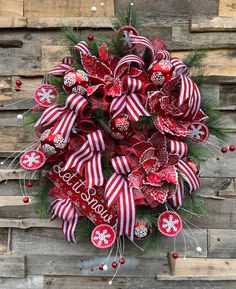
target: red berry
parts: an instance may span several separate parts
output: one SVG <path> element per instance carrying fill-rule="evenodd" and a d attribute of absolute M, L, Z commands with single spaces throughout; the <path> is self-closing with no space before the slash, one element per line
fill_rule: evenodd
<path fill-rule="evenodd" d="M 113 268 L 117 268 L 118 265 L 117 262 L 113 261 L 115 262 L 112 262 L 112 266 Z"/>
<path fill-rule="evenodd" d="M 100 264 L 99 266 L 99 270 L 103 270 L 103 268 L 104 264 Z"/>
<path fill-rule="evenodd" d="M 94 38 L 93 35 L 88 35 L 88 37 L 87 37 L 89 41 L 93 41 Z"/>
<path fill-rule="evenodd" d="M 26 183 L 27 188 L 28 187 L 32 187 L 33 186 L 33 182 L 30 181 Z"/>
<path fill-rule="evenodd" d="M 15 83 L 16 85 L 17 86 L 21 86 L 22 85 L 22 81 L 18 79 L 18 81 L 17 79 Z"/>
<path fill-rule="evenodd" d="M 91 268 L 92 273 L 94 270 L 94 268 Z"/>
<path fill-rule="evenodd" d="M 221 159 L 218 157 L 216 157 L 217 162 L 219 160 Z"/>
<path fill-rule="evenodd" d="M 20 90 L 21 92 L 21 88 L 17 86 L 15 87 L 15 91 L 19 92 Z"/>
<path fill-rule="evenodd" d="M 227 152 L 227 148 L 226 147 L 222 147 L 221 150 L 222 153 L 226 153 Z"/>
<path fill-rule="evenodd" d="M 29 203 L 30 200 L 29 197 L 24 197 L 23 200 L 24 203 Z"/>
<path fill-rule="evenodd" d="M 219 237 L 217 237 L 217 241 L 221 241 L 221 238 Z"/>
<path fill-rule="evenodd" d="M 121 265 L 125 264 L 125 258 L 120 258 L 119 262 L 120 262 Z"/>
<path fill-rule="evenodd" d="M 179 256 L 177 252 L 173 252 L 175 253 L 172 253 L 172 257 L 175 259 L 177 259 Z"/>
<path fill-rule="evenodd" d="M 0 107 L 4 107 L 4 104 L 2 103 L 0 103 Z"/>
<path fill-rule="evenodd" d="M 234 145 L 230 145 L 229 148 L 230 151 L 235 151 L 235 146 Z"/>

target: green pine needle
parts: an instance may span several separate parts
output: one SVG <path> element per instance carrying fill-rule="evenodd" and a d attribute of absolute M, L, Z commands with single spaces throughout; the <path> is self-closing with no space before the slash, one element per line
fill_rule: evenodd
<path fill-rule="evenodd" d="M 72 47 L 73 47 L 79 42 L 82 40 L 81 36 L 79 32 L 73 29 L 75 28 L 72 27 L 63 27 L 62 26 L 61 31 L 62 44 L 68 48 L 69 51 Z"/>
<path fill-rule="evenodd" d="M 61 88 L 61 87 L 63 83 L 63 79 L 60 77 L 55 76 L 51 75 L 50 74 L 50 78 L 49 76 L 47 80 L 48 82 L 48 83 L 57 87 Z"/>
<path fill-rule="evenodd" d="M 199 47 L 201 48 L 198 48 L 189 53 L 183 60 L 183 63 L 189 67 L 190 68 L 194 67 L 195 66 L 199 66 L 204 59 L 207 55 L 207 49 L 203 47 Z"/>
<path fill-rule="evenodd" d="M 143 22 L 143 19 L 141 11 L 137 9 L 134 5 L 130 3 L 127 8 L 126 11 L 118 11 L 116 19 L 114 21 L 114 26 L 119 28 L 120 27 L 127 25 L 130 25 L 137 29 L 140 27 Z"/>
<path fill-rule="evenodd" d="M 107 153 L 102 156 L 102 165 L 103 175 L 105 179 L 108 179 L 114 172 L 114 171 L 110 163 L 111 158 L 109 154 Z"/>
<path fill-rule="evenodd" d="M 42 112 L 39 112 L 35 113 L 29 112 L 28 114 L 24 116 L 23 120 L 23 124 L 25 125 L 29 125 L 35 123 L 42 114 Z"/>
<path fill-rule="evenodd" d="M 118 34 L 120 35 L 115 35 L 112 39 L 110 44 L 109 42 L 109 49 L 111 53 L 112 54 L 116 55 L 120 57 L 127 55 L 127 50 L 125 50 L 124 45 L 124 40 L 122 34 Z"/>
<path fill-rule="evenodd" d="M 195 82 L 198 87 L 201 88 L 206 81 L 208 77 L 206 71 L 204 69 L 200 68 L 201 69 L 198 69 L 197 73 L 196 73 L 193 75 L 191 75 L 191 79 Z"/>
<path fill-rule="evenodd" d="M 156 116 L 155 115 L 151 115 L 149 116 L 140 116 L 138 121 L 137 121 L 135 125 L 136 125 L 137 129 L 141 130 L 146 127 L 148 127 L 148 129 L 154 129 L 155 127 L 154 123 L 156 118 Z"/>
<path fill-rule="evenodd" d="M 92 117 L 95 122 L 96 123 L 102 128 L 109 134 L 111 134 L 111 132 L 109 124 L 109 117 L 105 115 L 104 111 L 102 106 L 98 107 L 98 108 L 94 110 L 93 115 Z"/>
<path fill-rule="evenodd" d="M 188 146 L 188 158 L 192 159 L 194 162 L 199 163 L 206 161 L 211 155 L 210 156 L 210 151 L 200 145 L 196 143 L 187 142 Z"/>
<path fill-rule="evenodd" d="M 86 217 L 83 218 L 83 219 L 79 221 L 79 225 L 77 226 L 76 233 L 76 239 L 78 242 L 83 241 L 88 241 L 90 238 L 91 233 L 94 228 L 94 224 Z"/>

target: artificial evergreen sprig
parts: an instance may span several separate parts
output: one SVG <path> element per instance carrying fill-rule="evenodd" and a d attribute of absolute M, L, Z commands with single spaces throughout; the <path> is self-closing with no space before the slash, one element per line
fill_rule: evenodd
<path fill-rule="evenodd" d="M 195 66 L 199 66 L 204 59 L 206 58 L 207 54 L 207 48 L 203 47 L 201 47 L 194 50 L 190 53 L 183 59 L 183 63 L 190 68 L 194 67 Z"/>
<path fill-rule="evenodd" d="M 110 135 L 111 133 L 110 127 L 109 124 L 109 119 L 105 114 L 103 108 L 103 106 L 99 106 L 98 108 L 93 111 L 93 114 L 92 119 Z"/>
<path fill-rule="evenodd" d="M 141 26 L 144 20 L 142 16 L 142 14 L 140 10 L 135 7 L 134 3 L 130 3 L 127 8 L 124 14 L 124 11 L 118 11 L 116 18 L 114 20 L 114 26 L 117 28 L 119 28 L 126 25 L 130 25 L 137 29 L 138 28 Z"/>
<path fill-rule="evenodd" d="M 149 116 L 140 116 L 138 121 L 135 124 L 136 128 L 140 130 L 146 127 L 149 129 L 154 129 L 155 127 L 154 123 L 156 118 L 156 115 L 151 115 Z"/>

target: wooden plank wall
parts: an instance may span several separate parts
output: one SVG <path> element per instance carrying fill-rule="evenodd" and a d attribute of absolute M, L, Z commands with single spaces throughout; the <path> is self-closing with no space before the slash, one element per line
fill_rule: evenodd
<path fill-rule="evenodd" d="M 193 232 L 203 250 L 199 253 L 187 242 L 188 251 L 187 260 L 181 258 L 176 261 L 170 260 L 170 268 L 166 253 L 173 250 L 173 240 L 165 239 L 162 254 L 158 258 L 151 252 L 142 253 L 134 247 L 130 246 L 127 263 L 110 288 L 163 288 L 203 289 L 210 287 L 214 289 L 223 288 L 231 289 L 236 288 L 235 266 L 236 252 L 236 161 L 235 154 L 227 154 L 218 162 L 214 157 L 204 165 L 201 173 L 202 191 L 209 213 L 208 220 L 195 220 L 202 229 L 194 228 Z M 5 163 L 0 168 L 0 251 L 0 289 L 45 289 L 106 288 L 112 271 L 92 273 L 89 269 L 101 260 L 104 253 L 96 250 L 86 242 L 75 245 L 66 243 L 62 235 L 60 221 L 51 223 L 47 220 L 40 220 L 32 205 L 22 203 L 18 181 L 23 176 L 19 169 L 13 175 Z M 99 37 L 109 38 L 111 34 L 110 18 L 118 11 L 126 8 L 128 0 L 106 0 L 102 6 L 98 0 L 46 0 L 42 1 L 30 0 L 0 0 L 0 100 L 10 104 L 18 100 L 32 97 L 32 89 L 40 83 L 43 73 L 59 61 L 66 53 L 60 42 L 58 27 L 63 24 L 75 26 L 87 33 L 91 32 Z M 236 32 L 236 0 L 210 0 L 206 1 L 182 0 L 154 0 L 133 0 L 134 4 L 142 10 L 145 24 L 142 30 L 148 37 L 155 35 L 163 39 L 174 55 L 182 56 L 200 45 L 208 46 L 209 54 L 204 64 L 209 76 L 204 91 L 205 95 L 213 95 L 218 102 L 223 117 L 228 119 L 227 127 L 230 133 L 230 144 L 236 144 Z M 32 106 L 30 101 L 3 108 L 0 113 L 0 155 L 2 159 L 32 142 L 34 138 L 16 117 L 18 113 L 23 113 Z M 14 81 L 19 78 L 29 87 L 21 92 L 14 92 Z M 184 251 L 182 239 L 177 238 L 176 247 L 182 257 Z M 97 12 L 92 14 L 90 7 L 97 6 Z M 222 237 L 220 242 L 216 241 L 216 236 Z M 201 267 L 210 269 L 200 271 Z M 9 177 L 7 184 L 3 181 Z M 194 258 L 199 258 L 196 263 Z"/>

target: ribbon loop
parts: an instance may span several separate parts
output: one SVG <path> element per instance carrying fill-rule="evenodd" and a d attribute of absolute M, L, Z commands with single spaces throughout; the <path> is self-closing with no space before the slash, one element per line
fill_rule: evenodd
<path fill-rule="evenodd" d="M 101 163 L 101 151 L 105 151 L 105 144 L 101 130 L 96 131 L 87 135 L 87 139 L 78 151 L 77 151 L 70 156 L 64 168 L 66 170 L 75 167 L 77 172 L 82 176 L 84 168 L 85 166 L 86 179 L 85 188 L 91 188 L 96 185 L 97 186 L 102 186 L 104 182 Z"/>
<path fill-rule="evenodd" d="M 65 237 L 68 241 L 76 243 L 75 234 L 75 230 L 78 220 L 78 215 L 75 208 L 73 203 L 72 202 L 69 198 L 65 199 L 60 198 L 56 200 L 51 204 L 50 208 L 52 215 L 51 219 L 53 220 L 57 218 L 58 217 L 62 219 L 62 229 L 65 236 Z"/>
<path fill-rule="evenodd" d="M 89 48 L 88 44 L 84 41 L 81 41 L 75 45 L 74 48 L 74 49 L 82 54 L 91 54 Z"/>

